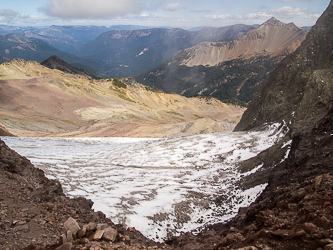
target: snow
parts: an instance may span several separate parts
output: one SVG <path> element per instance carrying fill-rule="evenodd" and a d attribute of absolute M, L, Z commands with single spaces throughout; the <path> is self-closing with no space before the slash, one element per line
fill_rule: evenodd
<path fill-rule="evenodd" d="M 44 170 L 47 177 L 60 180 L 66 194 L 71 197 L 82 196 L 94 201 L 93 210 L 102 211 L 116 223 L 122 223 L 135 228 L 151 239 L 161 241 L 172 235 L 178 235 L 182 232 L 199 229 L 209 224 L 228 220 L 236 215 L 239 207 L 249 206 L 267 185 L 260 185 L 244 191 L 235 184 L 242 178 L 261 169 L 260 165 L 246 173 L 241 174 L 237 169 L 237 163 L 255 156 L 262 151 L 273 145 L 282 135 L 273 133 L 278 127 L 278 123 L 266 131 L 254 132 L 226 132 L 164 139 L 110 138 L 28 138 L 6 137 L 2 138 L 9 146 L 20 154 L 27 157 L 35 166 Z M 226 197 L 217 203 L 216 198 L 221 196 Z"/>

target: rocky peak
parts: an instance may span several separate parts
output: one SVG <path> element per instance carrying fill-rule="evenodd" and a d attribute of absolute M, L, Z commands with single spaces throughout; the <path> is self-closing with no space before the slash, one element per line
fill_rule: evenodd
<path fill-rule="evenodd" d="M 283 32 L 286 32 L 285 29 L 287 30 L 294 31 L 302 31 L 302 29 L 297 26 L 293 23 L 289 23 L 287 24 L 280 21 L 274 17 L 272 17 L 261 25 L 256 29 L 254 31 L 258 32 L 262 31 L 267 32 L 267 29 L 274 29 L 272 30 L 278 29 L 276 30 L 281 29 L 285 31 Z M 283 35 L 282 33 L 281 35 Z"/>
<path fill-rule="evenodd" d="M 282 22 L 281 22 L 277 19 L 275 17 L 271 17 L 271 18 L 262 24 L 263 25 L 271 25 L 282 24 Z"/>
<path fill-rule="evenodd" d="M 67 73 L 75 74 L 92 77 L 94 75 L 85 70 L 77 68 L 69 64 L 63 60 L 58 57 L 54 55 L 52 55 L 47 59 L 40 63 L 42 65 L 51 69 L 57 69 Z"/>
<path fill-rule="evenodd" d="M 297 131 L 301 133 L 306 131 L 311 127 L 327 113 L 332 102 L 333 90 L 333 70 L 333 46 L 332 42 L 333 36 L 333 4 L 331 2 L 326 10 L 309 33 L 301 45 L 295 52 L 284 58 L 276 69 L 271 74 L 249 106 L 235 130 L 247 130 L 259 127 L 264 124 L 277 122 L 287 124 L 293 135 Z"/>

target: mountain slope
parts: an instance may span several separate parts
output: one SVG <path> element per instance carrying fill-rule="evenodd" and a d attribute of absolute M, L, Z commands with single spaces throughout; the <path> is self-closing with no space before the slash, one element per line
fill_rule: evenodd
<path fill-rule="evenodd" d="M 76 74 L 82 75 L 88 77 L 93 77 L 95 76 L 91 73 L 85 70 L 81 69 L 79 69 L 69 64 L 63 60 L 58 57 L 54 55 L 52 56 L 51 56 L 47 59 L 41 62 L 40 64 L 51 69 L 57 69 L 67 73 Z"/>
<path fill-rule="evenodd" d="M 283 138 L 284 142 L 249 160 L 246 171 L 254 167 L 261 166 L 261 170 L 254 175 L 250 175 L 248 179 L 261 179 L 266 178 L 268 185 L 264 191 L 254 203 L 248 208 L 240 209 L 238 216 L 225 225 L 214 225 L 196 237 L 190 234 L 169 241 L 172 247 L 177 249 L 285 249 L 332 249 L 331 232 L 333 223 L 331 202 L 332 198 L 333 176 L 332 156 L 333 148 L 333 112 L 331 87 L 333 83 L 331 75 L 332 71 L 332 30 L 333 2 L 331 1 L 328 7 L 312 29 L 303 43 L 296 51 L 283 60 L 262 87 L 259 93 L 251 103 L 248 110 L 244 114 L 239 126 L 249 129 L 259 130 L 268 123 L 278 122 L 293 130 Z M 276 153 L 289 146 L 291 146 L 282 159 L 275 158 Z M 269 175 L 263 176 L 264 168 L 269 171 Z M 303 113 L 308 108 L 307 115 Z"/>
<path fill-rule="evenodd" d="M 285 50 L 289 52 L 295 50 L 300 44 L 302 40 L 304 40 L 306 32 L 293 24 L 285 24 L 274 18 L 271 18 L 260 26 L 244 35 L 230 42 L 210 43 L 206 42 L 180 52 L 174 56 L 174 60 L 179 61 L 179 65 L 185 65 L 191 67 L 199 65 L 205 65 L 214 66 L 226 60 L 232 60 L 241 57 L 245 58 L 259 53 L 272 55 L 280 53 Z"/>
<path fill-rule="evenodd" d="M 108 76 L 132 76 L 137 75 L 155 67 L 170 57 L 178 51 L 196 44 L 203 41 L 211 41 L 230 40 L 251 30 L 254 27 L 243 25 L 236 25 L 220 28 L 207 28 L 196 32 L 192 32 L 180 29 L 164 29 L 160 28 L 140 30 L 132 30 L 128 31 L 122 30 L 105 32 L 94 40 L 84 45 L 77 51 L 76 55 L 105 63 L 107 66 L 98 70 Z"/>
<path fill-rule="evenodd" d="M 244 109 L 231 105 L 224 104 L 214 99 L 193 98 L 189 99 L 182 96 L 161 93 L 137 83 L 132 79 L 124 79 L 92 80 L 84 76 L 68 74 L 58 70 L 52 70 L 32 61 L 14 60 L 12 62 L 0 64 L 0 121 L 12 134 L 22 136 L 117 136 L 140 137 L 165 137 L 214 132 L 232 129 L 238 121 Z"/>
<path fill-rule="evenodd" d="M 104 32 L 112 30 L 127 30 L 142 29 L 147 27 L 132 25 L 125 25 L 103 26 L 95 26 L 91 25 L 85 26 L 61 26 L 53 25 L 49 27 L 45 28 L 23 27 L 19 27 L 3 25 L 0 25 L 0 34 L 7 34 L 14 33 L 24 35 L 29 38 L 38 39 L 45 42 L 49 45 L 53 47 L 68 53 L 71 53 L 80 46 L 86 43 L 91 41 L 97 37 Z"/>
<path fill-rule="evenodd" d="M 281 61 L 279 65 L 272 73 L 251 103 L 248 109 L 244 114 L 240 123 L 237 125 L 236 130 L 246 130 L 254 128 L 266 123 L 278 122 L 282 124 L 284 123 L 294 131 L 305 131 L 326 114 L 332 104 L 333 88 L 332 78 L 333 70 L 333 44 L 330 42 L 333 38 L 333 27 L 331 24 L 333 20 L 332 2 L 329 7 L 319 19 L 316 24 L 307 35 L 306 39 L 296 51 Z"/>
<path fill-rule="evenodd" d="M 212 43 L 205 42 L 179 52 L 162 64 L 154 69 L 138 76 L 136 80 L 141 83 L 150 86 L 155 86 L 167 92 L 173 92 L 184 95 L 188 97 L 201 95 L 206 96 L 212 96 L 221 100 L 246 103 L 250 101 L 258 90 L 261 83 L 267 79 L 269 73 L 285 55 L 296 49 L 304 38 L 307 32 L 297 27 L 293 24 L 285 24 L 280 22 L 273 17 L 265 23 L 233 41 Z"/>

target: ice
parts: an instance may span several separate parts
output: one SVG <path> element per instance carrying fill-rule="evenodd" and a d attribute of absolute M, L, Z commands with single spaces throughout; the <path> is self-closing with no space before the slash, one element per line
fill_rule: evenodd
<path fill-rule="evenodd" d="M 44 170 L 47 177 L 60 180 L 66 194 L 71 197 L 82 196 L 94 201 L 93 210 L 102 211 L 116 223 L 122 223 L 140 230 L 144 235 L 154 240 L 161 241 L 172 235 L 178 235 L 184 231 L 200 229 L 209 224 L 226 221 L 236 215 L 239 207 L 248 206 L 262 191 L 266 185 L 261 185 L 247 190 L 243 190 L 235 184 L 243 177 L 259 170 L 261 165 L 243 174 L 237 171 L 237 162 L 251 158 L 274 144 L 281 136 L 281 128 L 278 134 L 273 132 L 277 130 L 278 124 L 265 131 L 255 132 L 226 132 L 164 139 L 124 138 L 31 138 L 1 137 L 9 146 L 20 154 L 27 157 L 35 166 Z M 215 199 L 222 196 L 219 203 Z"/>

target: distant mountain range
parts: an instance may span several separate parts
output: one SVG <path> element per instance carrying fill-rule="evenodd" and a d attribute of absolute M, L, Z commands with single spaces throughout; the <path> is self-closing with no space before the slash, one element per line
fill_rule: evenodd
<path fill-rule="evenodd" d="M 34 60 L 39 62 L 43 61 L 49 57 L 55 55 L 69 63 L 75 65 L 80 68 L 83 68 L 89 71 L 95 71 L 88 67 L 98 65 L 98 62 L 94 62 L 88 59 L 81 58 L 77 56 L 64 52 L 49 45 L 43 41 L 38 39 L 28 38 L 21 34 L 9 33 L 11 34 L 4 34 L 0 35 L 0 51 L 2 52 L 0 55 L 0 62 L 9 61 L 12 59 L 19 58 L 26 60 Z"/>
<path fill-rule="evenodd" d="M 206 96 L 212 96 L 225 101 L 232 101 L 238 103 L 246 103 L 250 101 L 258 90 L 261 83 L 267 78 L 269 73 L 283 57 L 296 49 L 305 38 L 307 32 L 291 23 L 286 25 L 273 17 L 265 23 L 243 35 L 231 41 L 225 42 L 204 42 L 190 48 L 180 51 L 175 54 L 168 60 L 154 69 L 136 77 L 137 81 L 146 85 L 159 88 L 167 92 L 172 92 L 184 95 L 189 97 L 201 95 Z"/>
<path fill-rule="evenodd" d="M 75 54 L 78 56 L 90 59 L 104 64 L 104 68 L 97 70 L 104 76 L 134 76 L 145 72 L 159 65 L 169 58 L 178 51 L 195 45 L 201 42 L 206 41 L 214 42 L 219 41 L 229 41 L 252 30 L 253 26 L 241 25 L 234 25 L 220 28 L 204 28 L 198 31 L 193 32 L 181 29 L 162 29 L 162 28 L 138 30 L 121 30 L 105 32 L 92 41 L 80 47 Z"/>
<path fill-rule="evenodd" d="M 84 44 L 91 41 L 103 33 L 112 30 L 132 30 L 150 28 L 145 26 L 127 25 L 103 26 L 58 26 L 54 25 L 46 28 L 20 27 L 10 26 L 4 25 L 0 25 L 0 34 L 7 34 L 11 33 L 20 34 L 25 36 L 29 38 L 36 38 L 41 40 L 58 49 L 68 53 L 72 53 L 75 49 Z"/>
<path fill-rule="evenodd" d="M 221 100 L 239 103 L 246 103 L 251 100 L 262 82 L 267 78 L 269 73 L 285 55 L 296 49 L 304 38 L 307 31 L 299 28 L 293 24 L 284 24 L 273 18 L 260 26 L 236 25 L 218 28 L 202 27 L 190 30 L 179 29 L 153 28 L 138 26 L 53 26 L 46 28 L 24 28 L 9 26 L 0 26 L 0 55 L 0 62 L 9 61 L 15 58 L 19 58 L 41 62 L 54 55 L 72 66 L 88 71 L 96 76 L 107 78 L 112 77 L 135 76 L 140 83 L 169 92 L 178 93 L 189 97 L 194 96 L 212 96 Z"/>
<path fill-rule="evenodd" d="M 143 29 L 139 26 L 112 26 L 108 27 L 86 26 L 53 26 L 44 29 L 32 28 L 23 28 L 8 26 L 0 26 L 0 33 L 10 33 L 1 35 L 0 42 L 0 47 L 3 52 L 2 57 L 2 61 L 7 61 L 14 58 L 22 58 L 26 60 L 33 60 L 42 61 L 52 55 L 56 55 L 70 64 L 83 64 L 94 69 L 103 77 L 118 76 L 134 76 L 147 71 L 161 64 L 179 50 L 190 47 L 204 41 L 228 41 L 253 29 L 253 26 L 241 25 L 227 26 L 229 27 L 215 28 L 206 27 L 196 31 L 189 31 L 181 29 L 169 29 L 163 28 L 147 29 Z M 18 47 L 21 51 L 17 50 Z"/>

